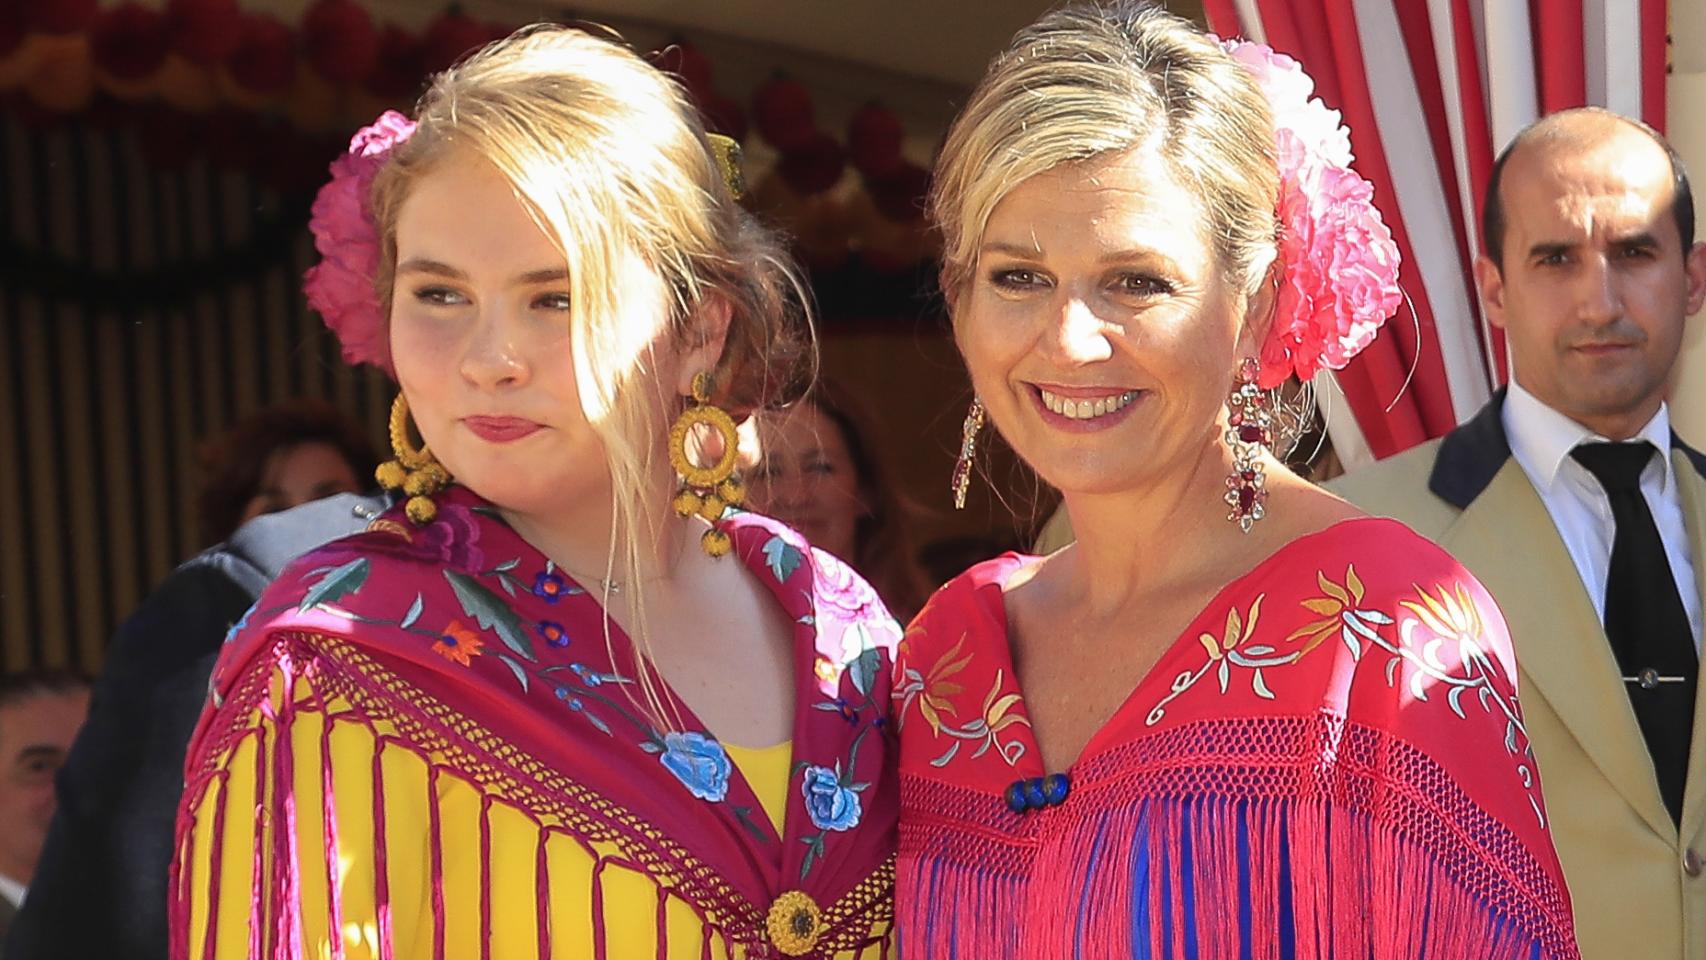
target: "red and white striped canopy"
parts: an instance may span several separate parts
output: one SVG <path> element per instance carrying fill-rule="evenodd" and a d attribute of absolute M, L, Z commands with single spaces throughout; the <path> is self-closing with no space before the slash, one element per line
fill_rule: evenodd
<path fill-rule="evenodd" d="M 1480 247 L 1478 212 L 1495 156 L 1519 131 L 1544 113 L 1591 103 L 1665 129 L 1667 0 L 1204 0 L 1205 12 L 1215 32 L 1263 42 L 1300 60 L 1328 106 L 1341 110 L 1351 133 L 1357 168 L 1376 187 L 1376 199 L 1405 259 L 1400 281 L 1413 307 L 1389 323 L 1378 340 L 1335 378 L 1355 417 L 1330 414 L 1330 434 L 1347 466 L 1370 457 L 1385 457 L 1447 431 L 1473 414 L 1508 375 L 1502 333 L 1487 324 L 1476 296 L 1471 267 Z"/>

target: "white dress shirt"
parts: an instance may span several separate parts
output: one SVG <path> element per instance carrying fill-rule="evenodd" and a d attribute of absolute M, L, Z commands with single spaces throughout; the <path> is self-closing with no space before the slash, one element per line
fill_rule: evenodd
<path fill-rule="evenodd" d="M 0 873 L 0 897 L 11 903 L 14 908 L 21 907 L 26 893 L 26 886 L 5 875 Z"/>
<path fill-rule="evenodd" d="M 1501 416 L 1512 453 L 1542 499 L 1593 603 L 1602 623 L 1615 525 L 1608 497 L 1596 478 L 1569 454 L 1578 444 L 1607 440 L 1539 401 L 1513 380 L 1509 385 Z M 1658 451 L 1641 474 L 1640 488 L 1654 518 L 1699 654 L 1702 635 L 1702 600 L 1695 583 L 1690 545 L 1678 496 L 1667 407 L 1662 406 L 1634 439 L 1649 440 Z"/>

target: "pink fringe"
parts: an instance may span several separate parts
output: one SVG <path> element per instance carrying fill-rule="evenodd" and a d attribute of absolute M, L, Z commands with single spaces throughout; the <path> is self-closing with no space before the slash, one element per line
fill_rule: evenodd
<path fill-rule="evenodd" d="M 536 876 L 536 901 L 537 957 L 548 958 L 551 954 L 550 901 L 551 903 L 547 853 L 547 842 L 551 833 L 541 825 L 536 846 L 535 864 Z"/>
<path fill-rule="evenodd" d="M 485 792 L 481 798 L 479 828 L 480 861 L 482 866 L 479 917 L 481 938 L 480 942 L 481 960 L 491 960 L 492 918 L 492 908 L 491 893 L 493 885 L 491 871 L 492 860 L 491 855 L 492 836 L 489 816 L 492 802 L 491 794 Z"/>
<path fill-rule="evenodd" d="M 283 657 L 278 664 L 278 674 L 282 684 L 281 700 L 273 727 L 272 776 L 273 802 L 271 883 L 273 927 L 273 955 L 281 960 L 304 956 L 300 923 L 300 866 L 294 787 L 294 759 L 290 736 L 295 710 L 295 682 L 299 674 L 294 659 Z"/>
<path fill-rule="evenodd" d="M 374 841 L 375 902 L 381 960 L 394 960 L 394 946 L 387 859 L 388 845 L 387 841 L 383 768 L 383 754 L 386 742 L 378 738 L 372 761 L 372 781 Z"/>
<path fill-rule="evenodd" d="M 324 709 L 323 699 L 317 706 L 323 720 L 320 739 L 324 866 L 327 878 L 330 952 L 331 960 L 345 960 L 341 896 L 341 877 L 337 820 L 334 800 L 331 740 L 333 720 Z"/>
<path fill-rule="evenodd" d="M 1295 957 L 1460 958 L 1519 960 L 1529 957 L 1540 937 L 1519 929 L 1453 880 L 1437 855 L 1360 815 L 1333 809 L 1324 801 L 1140 800 L 1056 826 L 1062 843 L 1050 846 L 1050 877 L 1072 878 L 1055 887 L 1032 889 L 1016 876 L 934 856 L 904 856 L 898 908 L 907 954 L 929 957 L 1146 957 L 1185 960 L 1187 929 L 1197 957 L 1281 960 L 1283 893 L 1289 891 Z M 1134 876 L 1147 880 L 1147 938 L 1133 944 L 1135 894 Z M 1288 887 L 1280 890 L 1282 837 L 1290 851 Z M 1239 833 L 1247 835 L 1248 867 L 1239 856 Z M 1240 915 L 1241 902 L 1249 909 L 1248 939 Z M 1188 903 L 1181 890 L 1187 877 L 1193 890 Z"/>
<path fill-rule="evenodd" d="M 445 956 L 446 917 L 443 888 L 444 882 L 441 819 L 438 801 L 438 781 L 440 770 L 436 764 L 429 768 L 428 783 L 429 825 L 429 843 L 431 854 L 431 906 L 433 922 L 433 960 L 442 960 Z"/>

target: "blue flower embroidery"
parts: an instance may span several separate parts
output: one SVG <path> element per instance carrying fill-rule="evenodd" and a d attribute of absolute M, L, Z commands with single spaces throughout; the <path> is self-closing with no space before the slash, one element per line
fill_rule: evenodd
<path fill-rule="evenodd" d="M 835 771 L 821 766 L 809 766 L 805 769 L 802 790 L 810 819 L 818 829 L 828 831 L 845 831 L 857 825 L 862 815 L 861 803 L 856 792 L 848 786 L 842 784 Z"/>
<path fill-rule="evenodd" d="M 684 733 L 671 731 L 663 735 L 664 750 L 660 757 L 661 763 L 685 785 L 694 796 L 712 802 L 721 802 L 726 796 L 732 764 L 720 743 L 699 733 L 693 732 Z"/>

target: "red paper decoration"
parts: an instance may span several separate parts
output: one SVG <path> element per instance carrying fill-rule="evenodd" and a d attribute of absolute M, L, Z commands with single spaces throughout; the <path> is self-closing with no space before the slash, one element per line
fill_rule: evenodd
<path fill-rule="evenodd" d="M 338 84 L 354 84 L 365 80 L 378 66 L 380 54 L 380 34 L 370 15 L 353 0 L 319 0 L 305 13 L 301 26 L 302 46 L 311 65 L 324 78 Z"/>
<path fill-rule="evenodd" d="M 238 45 L 228 65 L 231 78 L 247 91 L 265 96 L 283 93 L 294 79 L 296 64 L 293 33 L 286 25 L 274 18 L 263 15 L 243 15 L 240 21 Z"/>
<path fill-rule="evenodd" d="M 489 29 L 453 7 L 428 25 L 420 40 L 421 65 L 427 74 L 436 73 L 452 66 L 465 55 L 490 41 Z"/>
<path fill-rule="evenodd" d="M 753 96 L 753 119 L 758 132 L 769 143 L 785 154 L 804 148 L 818 136 L 810 94 L 801 83 L 779 73 L 759 87 Z"/>
<path fill-rule="evenodd" d="M 162 14 L 133 2 L 103 11 L 97 18 L 90 32 L 90 39 L 95 65 L 105 73 L 121 80 L 134 81 L 153 76 L 162 67 L 170 46 L 167 20 Z"/>
<path fill-rule="evenodd" d="M 194 64 L 205 67 L 223 65 L 233 55 L 241 39 L 240 30 L 241 15 L 236 0 L 168 0 L 165 13 L 173 50 Z"/>

